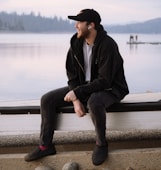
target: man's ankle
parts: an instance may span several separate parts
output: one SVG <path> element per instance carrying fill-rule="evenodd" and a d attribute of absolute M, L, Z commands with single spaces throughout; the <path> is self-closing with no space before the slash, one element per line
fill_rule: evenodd
<path fill-rule="evenodd" d="M 47 146 L 39 145 L 39 149 L 42 151 L 44 151 L 49 148 Z"/>
<path fill-rule="evenodd" d="M 104 146 L 108 146 L 108 142 L 107 141 L 103 142 L 100 142 L 96 141 L 96 146 L 101 146 L 99 147 Z"/>

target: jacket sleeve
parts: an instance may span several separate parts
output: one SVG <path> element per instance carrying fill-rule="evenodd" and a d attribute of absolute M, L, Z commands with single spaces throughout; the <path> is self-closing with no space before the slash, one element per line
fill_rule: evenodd
<path fill-rule="evenodd" d="M 71 48 L 70 47 L 67 54 L 66 65 L 66 72 L 68 79 L 68 85 L 70 90 L 73 90 L 74 89 L 78 86 L 79 82 L 79 78 L 76 70 L 76 64 L 74 59 L 73 56 L 74 55 Z"/>

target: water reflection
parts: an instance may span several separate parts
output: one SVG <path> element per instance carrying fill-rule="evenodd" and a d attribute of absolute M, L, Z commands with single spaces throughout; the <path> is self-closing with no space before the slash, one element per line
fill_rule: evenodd
<path fill-rule="evenodd" d="M 134 51 L 133 50 L 137 51 L 138 44 L 129 44 L 129 47 L 130 51 Z"/>

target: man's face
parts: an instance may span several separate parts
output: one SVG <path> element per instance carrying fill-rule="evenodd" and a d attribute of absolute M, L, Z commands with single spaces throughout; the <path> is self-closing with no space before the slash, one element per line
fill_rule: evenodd
<path fill-rule="evenodd" d="M 83 37 L 84 38 L 88 38 L 90 31 L 88 29 L 88 25 L 86 21 L 82 22 L 81 21 L 77 21 L 75 25 L 75 26 L 77 30 L 77 38 Z"/>

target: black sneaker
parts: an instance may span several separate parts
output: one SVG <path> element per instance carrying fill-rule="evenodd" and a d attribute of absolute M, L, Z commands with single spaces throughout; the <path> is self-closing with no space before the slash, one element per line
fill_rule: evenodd
<path fill-rule="evenodd" d="M 39 147 L 37 148 L 32 152 L 28 154 L 24 157 L 24 160 L 27 161 L 27 162 L 36 160 L 45 156 L 52 155 L 56 154 L 56 150 L 54 144 L 53 146 L 48 148 L 44 150 L 41 150 Z"/>
<path fill-rule="evenodd" d="M 108 155 L 108 146 L 106 145 L 107 146 L 102 146 L 96 145 L 93 152 L 92 157 L 92 161 L 94 165 L 99 165 L 103 163 L 106 159 Z"/>

